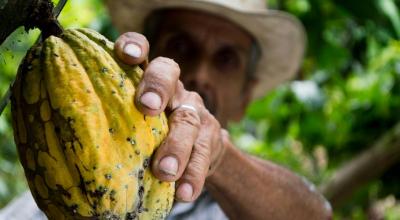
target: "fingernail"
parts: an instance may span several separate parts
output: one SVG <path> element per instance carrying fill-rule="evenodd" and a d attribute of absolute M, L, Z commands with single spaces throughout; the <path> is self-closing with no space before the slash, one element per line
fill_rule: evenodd
<path fill-rule="evenodd" d="M 161 171 L 166 173 L 167 174 L 175 176 L 177 174 L 178 168 L 178 162 L 176 158 L 169 156 L 164 158 L 160 161 L 159 166 Z"/>
<path fill-rule="evenodd" d="M 141 96 L 140 101 L 142 104 L 148 108 L 155 110 L 157 110 L 161 108 L 161 99 L 159 95 L 153 92 L 146 92 Z"/>
<path fill-rule="evenodd" d="M 185 201 L 191 201 L 193 194 L 193 188 L 190 184 L 186 183 L 184 183 L 180 185 L 177 191 L 177 196 L 181 199 Z"/>
<path fill-rule="evenodd" d="M 129 43 L 131 44 L 127 44 L 124 48 L 124 53 L 130 56 L 135 58 L 139 58 L 142 54 L 141 48 L 135 44 Z"/>

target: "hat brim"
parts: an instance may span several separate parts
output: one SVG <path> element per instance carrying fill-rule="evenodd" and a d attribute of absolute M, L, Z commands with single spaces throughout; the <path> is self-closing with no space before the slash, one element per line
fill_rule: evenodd
<path fill-rule="evenodd" d="M 134 31 L 143 32 L 144 23 L 148 15 L 155 10 L 174 8 L 180 8 L 198 10 L 214 14 L 219 15 L 235 23 L 248 32 L 257 40 L 261 50 L 261 56 L 256 69 L 256 76 L 259 81 L 253 91 L 252 98 L 258 98 L 264 96 L 266 92 L 278 85 L 290 79 L 296 74 L 301 63 L 304 54 L 306 38 L 304 29 L 300 22 L 294 17 L 289 14 L 280 11 L 272 10 L 247 11 L 238 9 L 234 9 L 205 0 L 190 1 L 184 0 L 170 0 L 166 1 L 152 0 L 106 0 L 113 23 L 120 32 Z"/>

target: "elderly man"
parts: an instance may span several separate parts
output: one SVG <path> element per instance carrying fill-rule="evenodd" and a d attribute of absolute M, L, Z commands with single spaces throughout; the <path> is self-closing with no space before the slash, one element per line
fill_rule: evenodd
<path fill-rule="evenodd" d="M 301 60 L 304 42 L 303 29 L 293 17 L 283 13 L 266 9 L 265 0 L 175 0 L 165 1 L 123 0 L 113 1 L 109 0 L 108 4 L 114 23 L 121 32 L 127 32 L 119 37 L 115 45 L 115 51 L 123 61 L 129 64 L 137 64 L 145 61 L 149 53 L 149 45 L 151 45 L 150 56 L 151 60 L 146 69 L 144 78 L 139 87 L 136 103 L 143 113 L 154 116 L 165 110 L 170 113 L 169 120 L 171 129 L 168 136 L 153 158 L 152 171 L 160 179 L 166 181 L 177 181 L 176 200 L 184 202 L 194 202 L 190 204 L 176 204 L 170 219 L 224 219 L 228 217 L 232 219 L 330 219 L 331 211 L 328 204 L 313 188 L 300 178 L 281 167 L 245 154 L 236 148 L 223 129 L 230 120 L 239 120 L 243 115 L 245 108 L 252 99 L 264 94 L 267 90 L 289 78 L 295 73 Z M 137 31 L 145 34 L 149 41 L 142 35 L 131 31 Z"/>
<path fill-rule="evenodd" d="M 115 51 L 121 60 L 128 64 L 140 64 L 146 61 L 149 55 L 151 59 L 147 66 L 136 96 L 136 105 L 146 115 L 156 115 L 165 110 L 169 115 L 170 133 L 157 151 L 152 160 L 152 170 L 155 176 L 164 181 L 177 181 L 176 202 L 169 219 L 283 219 L 330 219 L 332 215 L 329 205 L 312 185 L 282 167 L 246 154 L 237 149 L 229 138 L 228 134 L 224 129 L 228 122 L 241 119 L 247 106 L 250 101 L 265 94 L 268 90 L 294 75 L 301 61 L 304 45 L 304 34 L 301 26 L 295 18 L 283 13 L 266 9 L 265 0 L 108 0 L 108 5 L 114 24 L 123 34 L 116 40 Z M 142 35 L 136 32 L 144 33 L 147 39 Z"/>

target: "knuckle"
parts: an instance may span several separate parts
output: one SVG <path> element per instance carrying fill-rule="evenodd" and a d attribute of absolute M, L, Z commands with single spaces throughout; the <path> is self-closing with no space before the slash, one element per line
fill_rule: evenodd
<path fill-rule="evenodd" d="M 209 128 L 214 132 L 215 130 L 219 130 L 220 129 L 220 125 L 217 119 L 206 109 L 205 110 L 203 114 L 203 119 L 202 123 Z"/>
<path fill-rule="evenodd" d="M 175 155 L 180 158 L 190 153 L 191 149 L 192 143 L 190 143 L 190 140 L 186 139 L 179 138 L 176 136 L 168 136 L 168 143 L 167 141 L 168 147 L 164 150 Z"/>
<path fill-rule="evenodd" d="M 185 180 L 197 185 L 197 187 L 201 186 L 205 180 L 210 162 L 208 154 L 204 152 L 202 153 L 199 152 L 192 156 L 192 157 L 190 161 L 182 178 Z"/>
<path fill-rule="evenodd" d="M 122 35 L 125 38 L 132 40 L 148 41 L 147 40 L 147 38 L 142 34 L 135 32 L 127 32 Z"/>
<path fill-rule="evenodd" d="M 222 128 L 221 130 L 220 128 L 220 134 L 223 141 L 225 140 L 229 140 L 230 139 L 230 135 L 228 131 L 227 130 Z"/>
<path fill-rule="evenodd" d="M 180 68 L 179 67 L 179 66 L 173 59 L 166 57 L 160 56 L 154 59 L 154 60 L 158 62 L 167 64 L 171 66 L 172 67 Z"/>
<path fill-rule="evenodd" d="M 170 118 L 170 122 L 173 123 L 178 124 L 182 124 L 186 125 L 199 129 L 201 125 L 200 120 L 196 112 L 192 111 L 188 111 L 183 109 L 176 109 L 173 113 Z"/>
<path fill-rule="evenodd" d="M 165 57 L 160 56 L 156 58 L 152 61 L 154 61 L 161 64 L 169 66 L 169 67 L 174 69 L 175 70 L 180 70 L 178 63 L 176 63 L 173 59 Z"/>
<path fill-rule="evenodd" d="M 162 101 L 166 101 L 169 100 L 172 89 L 170 84 L 164 80 L 163 79 L 162 77 L 155 75 L 153 76 L 155 77 L 145 77 L 144 81 L 141 84 L 140 94 L 141 93 L 147 92 L 151 91 L 156 93 L 160 96 Z"/>
<path fill-rule="evenodd" d="M 196 92 L 190 91 L 186 91 L 188 92 L 187 97 L 188 95 L 188 98 L 193 100 L 197 103 L 201 103 L 202 105 L 203 101 L 200 95 Z"/>
<path fill-rule="evenodd" d="M 191 182 L 194 186 L 196 188 L 204 182 L 206 176 L 202 170 L 204 169 L 198 166 L 200 166 L 201 165 L 192 163 L 188 165 L 187 169 L 182 177 L 182 179 L 187 180 L 185 181 Z"/>
<path fill-rule="evenodd" d="M 161 66 L 163 70 L 167 69 L 168 70 L 168 74 L 170 74 L 172 75 L 174 79 L 178 80 L 180 74 L 180 70 L 181 71 L 179 66 L 173 59 L 165 57 L 158 57 L 153 60 L 157 66 Z"/>
<path fill-rule="evenodd" d="M 221 128 L 221 126 L 218 121 L 213 115 L 211 118 L 211 121 L 213 122 L 211 122 L 214 127 L 215 130 L 219 131 Z"/>
<path fill-rule="evenodd" d="M 198 139 L 195 144 L 195 156 L 197 157 L 193 159 L 204 161 L 206 162 L 209 160 L 210 156 L 210 150 L 209 141 L 207 141 L 204 139 L 198 140 L 200 139 Z"/>
<path fill-rule="evenodd" d="M 151 61 L 147 69 L 146 70 L 146 74 L 147 78 L 151 78 L 147 80 L 159 81 L 162 80 L 162 82 L 167 82 L 168 84 L 172 84 L 175 86 L 177 80 L 178 80 L 180 72 L 179 66 L 175 68 L 176 67 L 172 66 L 168 63 L 164 62 L 160 62 L 160 57 L 158 57 Z"/>
<path fill-rule="evenodd" d="M 115 47 L 116 47 L 122 50 L 127 44 L 132 43 L 133 43 L 140 47 L 142 50 L 147 51 L 149 47 L 149 44 L 147 38 L 143 35 L 139 33 L 133 32 L 127 32 L 118 37 L 118 38 L 115 43 Z"/>
<path fill-rule="evenodd" d="M 213 124 L 214 120 L 213 122 L 213 117 L 206 108 L 203 112 L 203 124 L 208 125 L 208 126 Z"/>
<path fill-rule="evenodd" d="M 164 94 L 169 92 L 171 88 L 170 87 L 170 83 L 167 82 L 161 75 L 157 74 L 152 74 L 152 76 L 150 77 L 146 77 L 145 80 L 145 84 L 146 90 L 153 90 L 159 93 L 159 95 L 164 95 Z"/>

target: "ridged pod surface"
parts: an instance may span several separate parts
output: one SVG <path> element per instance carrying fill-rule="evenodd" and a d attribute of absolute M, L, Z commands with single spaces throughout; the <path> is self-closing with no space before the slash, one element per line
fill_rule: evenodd
<path fill-rule="evenodd" d="M 131 67 L 118 62 L 113 53 L 113 44 L 97 32 L 87 29 L 68 29 L 60 37 L 50 36 L 42 44 L 35 46 L 29 51 L 20 68 L 13 88 L 12 107 L 15 140 L 31 191 L 39 207 L 45 212 L 49 219 L 165 219 L 171 208 L 174 195 L 174 184 L 157 180 L 150 171 L 149 165 L 151 156 L 168 132 L 168 126 L 164 113 L 156 117 L 145 116 L 136 109 L 134 103 L 135 90 L 143 71 L 138 67 Z"/>

